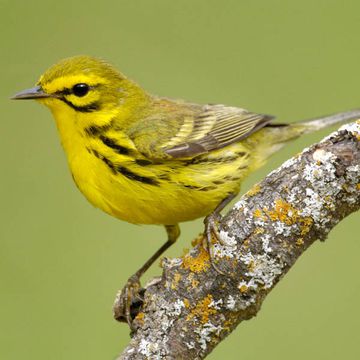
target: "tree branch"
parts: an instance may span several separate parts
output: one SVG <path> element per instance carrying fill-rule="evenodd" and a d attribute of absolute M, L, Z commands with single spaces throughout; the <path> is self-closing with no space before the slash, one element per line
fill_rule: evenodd
<path fill-rule="evenodd" d="M 220 223 L 220 242 L 214 242 L 212 250 L 215 256 L 217 266 L 225 275 L 220 274 L 211 266 L 208 255 L 202 244 L 202 236 L 198 237 L 197 245 L 183 257 L 163 260 L 163 273 L 160 281 L 147 286 L 143 307 L 135 320 L 136 329 L 129 344 L 118 359 L 202 359 L 242 321 L 250 319 L 258 312 L 265 297 L 305 250 L 317 239 L 324 240 L 331 229 L 346 216 L 360 208 L 360 120 L 342 127 L 336 132 L 289 160 L 246 193 Z"/>

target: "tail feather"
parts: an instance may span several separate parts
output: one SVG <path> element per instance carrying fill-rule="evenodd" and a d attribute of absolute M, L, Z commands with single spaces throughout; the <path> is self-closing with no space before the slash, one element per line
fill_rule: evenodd
<path fill-rule="evenodd" d="M 344 123 L 359 119 L 360 119 L 360 109 L 355 109 L 349 111 L 338 113 L 331 115 L 323 117 L 316 118 L 295 123 L 290 125 L 292 126 L 300 128 L 302 134 L 314 132 L 331 126 L 340 123 Z"/>
<path fill-rule="evenodd" d="M 258 132 L 266 131 L 266 143 L 265 145 L 261 136 L 258 139 L 257 147 L 260 144 L 265 147 L 263 153 L 266 153 L 265 159 L 275 152 L 276 152 L 288 142 L 306 134 L 310 133 L 329 127 L 338 123 L 345 123 L 360 119 L 360 109 L 357 109 L 349 111 L 303 121 L 296 122 L 288 124 L 269 124 Z"/>

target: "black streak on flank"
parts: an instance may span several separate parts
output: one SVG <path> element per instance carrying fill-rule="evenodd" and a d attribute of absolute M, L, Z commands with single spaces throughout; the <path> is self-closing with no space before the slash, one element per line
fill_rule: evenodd
<path fill-rule="evenodd" d="M 117 173 L 116 168 L 116 166 L 107 158 L 101 154 L 96 151 L 97 150 L 92 149 L 92 152 L 96 157 L 104 162 L 115 175 Z"/>
<path fill-rule="evenodd" d="M 159 185 L 158 181 L 156 179 L 139 175 L 131 171 L 125 167 L 118 165 L 116 165 L 107 158 L 92 148 L 92 152 L 96 157 L 104 162 L 114 174 L 121 174 L 131 180 L 133 180 L 147 184 L 154 185 Z"/>
<path fill-rule="evenodd" d="M 122 166 L 117 166 L 116 169 L 117 171 L 128 178 L 132 180 L 138 181 L 146 184 L 155 185 L 159 185 L 158 181 L 156 179 L 142 176 L 134 173 L 128 169 Z"/>
<path fill-rule="evenodd" d="M 137 159 L 135 160 L 136 164 L 137 164 L 141 166 L 145 166 L 153 164 L 153 162 L 149 160 L 143 159 Z"/>
<path fill-rule="evenodd" d="M 100 139 L 103 143 L 103 144 L 112 149 L 115 150 L 116 153 L 123 155 L 130 155 L 128 154 L 132 151 L 131 150 L 123 146 L 117 144 L 115 140 L 107 137 L 103 135 L 100 135 Z"/>
<path fill-rule="evenodd" d="M 110 124 L 102 125 L 103 126 L 94 125 L 90 126 L 85 129 L 85 133 L 89 136 L 94 137 L 98 136 L 107 131 L 112 127 L 112 122 L 108 123 Z"/>

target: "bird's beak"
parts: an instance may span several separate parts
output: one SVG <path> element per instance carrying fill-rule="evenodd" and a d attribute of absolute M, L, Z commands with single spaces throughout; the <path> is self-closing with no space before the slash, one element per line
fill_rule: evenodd
<path fill-rule="evenodd" d="M 15 100 L 34 99 L 47 98 L 51 96 L 50 94 L 45 93 L 41 87 L 42 86 L 35 86 L 35 87 L 28 89 L 22 91 L 14 95 L 11 99 Z"/>

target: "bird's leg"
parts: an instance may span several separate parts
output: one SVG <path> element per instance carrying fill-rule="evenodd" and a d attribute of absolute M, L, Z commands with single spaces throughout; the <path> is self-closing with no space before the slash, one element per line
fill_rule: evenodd
<path fill-rule="evenodd" d="M 113 307 L 113 315 L 115 319 L 121 322 L 127 322 L 131 329 L 133 320 L 139 311 L 143 301 L 144 289 L 141 288 L 140 281 L 141 277 L 149 268 L 170 246 L 176 242 L 180 234 L 180 229 L 178 224 L 174 225 L 165 225 L 167 233 L 168 239 L 144 264 L 138 271 L 129 278 L 124 288 L 117 293 Z"/>
<path fill-rule="evenodd" d="M 217 241 L 221 241 L 219 232 L 218 225 L 221 219 L 221 215 L 220 213 L 228 203 L 232 201 L 237 194 L 231 194 L 221 201 L 212 213 L 207 216 L 204 220 L 205 228 L 205 235 L 207 248 L 209 255 L 211 264 L 216 271 L 224 276 L 224 273 L 216 266 L 213 252 L 212 251 L 212 242 L 213 234 Z"/>

